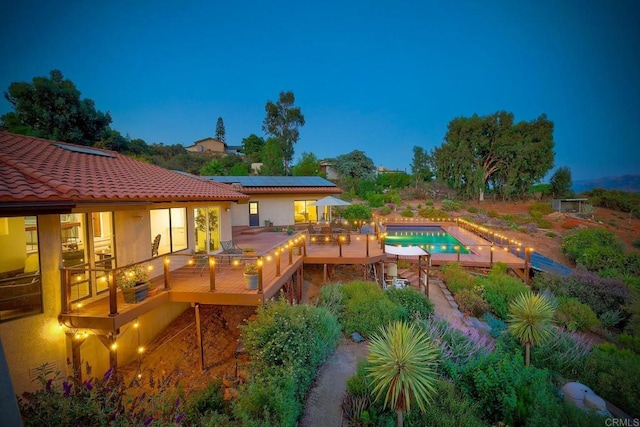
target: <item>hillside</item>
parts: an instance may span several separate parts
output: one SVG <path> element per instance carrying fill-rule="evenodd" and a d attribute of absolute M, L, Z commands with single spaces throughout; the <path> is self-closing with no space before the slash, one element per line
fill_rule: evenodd
<path fill-rule="evenodd" d="M 578 194 L 595 188 L 601 188 L 609 190 L 617 190 L 629 192 L 640 193 L 640 175 L 622 175 L 624 176 L 605 177 L 594 179 L 574 181 L 572 188 L 574 192 Z"/>

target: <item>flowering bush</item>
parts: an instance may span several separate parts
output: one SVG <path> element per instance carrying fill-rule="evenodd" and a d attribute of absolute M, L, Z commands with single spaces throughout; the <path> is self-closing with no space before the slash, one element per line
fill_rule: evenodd
<path fill-rule="evenodd" d="M 131 267 L 121 270 L 117 276 L 117 283 L 120 288 L 130 288 L 134 287 L 137 283 L 147 282 L 149 279 L 149 275 L 147 270 L 142 264 L 136 264 Z"/>

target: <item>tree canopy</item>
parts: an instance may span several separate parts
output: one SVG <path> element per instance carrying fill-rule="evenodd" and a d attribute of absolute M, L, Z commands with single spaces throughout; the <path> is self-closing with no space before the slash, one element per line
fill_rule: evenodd
<path fill-rule="evenodd" d="M 373 162 L 363 151 L 357 150 L 353 150 L 352 152 L 338 156 L 333 161 L 333 168 L 341 178 L 369 179 L 373 177 L 375 173 L 375 166 Z"/>
<path fill-rule="evenodd" d="M 432 152 L 432 156 L 437 178 L 458 190 L 463 197 L 484 199 L 485 190 L 490 187 L 505 199 L 514 196 L 524 196 L 531 185 L 541 180 L 553 166 L 554 153 L 553 124 L 544 114 L 532 122 L 521 122 L 514 125 L 513 114 L 502 111 L 488 116 L 481 117 L 475 114 L 471 117 L 461 117 L 453 119 L 449 124 L 444 143 Z"/>
<path fill-rule="evenodd" d="M 572 181 L 572 177 L 570 169 L 567 167 L 560 167 L 555 171 L 550 180 L 551 190 L 553 197 L 557 198 L 568 197 L 573 197 L 573 192 L 571 188 L 573 184 Z"/>
<path fill-rule="evenodd" d="M 217 120 L 215 134 L 215 139 L 220 140 L 218 141 L 226 142 L 226 132 L 224 124 L 222 117 L 218 117 Z"/>
<path fill-rule="evenodd" d="M 103 113 L 95 109 L 94 101 L 89 99 L 80 99 L 80 92 L 70 80 L 65 80 L 60 70 L 52 70 L 49 77 L 34 77 L 32 82 L 12 82 L 5 93 L 5 97 L 13 106 L 15 111 L 4 114 L 0 119 L 1 125 L 11 132 L 60 141 L 90 146 L 103 138 L 112 120 L 109 113 Z"/>
<path fill-rule="evenodd" d="M 264 139 L 254 134 L 252 134 L 242 140 L 242 150 L 243 154 L 247 157 L 250 163 L 257 163 L 262 161 L 262 155 L 265 144 Z"/>
<path fill-rule="evenodd" d="M 278 140 L 275 138 L 269 138 L 265 144 L 263 152 L 263 164 L 260 170 L 260 175 L 269 176 L 281 176 L 285 175 L 284 165 L 282 159 L 282 150 Z"/>
<path fill-rule="evenodd" d="M 429 155 L 423 148 L 418 146 L 413 146 L 413 157 L 411 167 L 412 174 L 414 179 L 415 186 L 417 187 L 419 183 L 424 182 L 431 180 L 433 175 L 430 168 L 430 163 L 431 159 Z"/>
<path fill-rule="evenodd" d="M 320 174 L 320 160 L 312 153 L 303 152 L 300 160 L 293 166 L 292 171 L 292 175 L 297 176 L 315 176 Z"/>
<path fill-rule="evenodd" d="M 280 92 L 278 102 L 268 101 L 265 106 L 266 116 L 263 122 L 263 130 L 266 134 L 275 138 L 279 144 L 283 155 L 282 160 L 284 166 L 285 172 L 289 172 L 289 166 L 294 154 L 294 144 L 299 140 L 299 128 L 305 124 L 305 119 L 299 107 L 294 107 L 295 99 L 293 92 L 289 91 L 287 92 Z"/>

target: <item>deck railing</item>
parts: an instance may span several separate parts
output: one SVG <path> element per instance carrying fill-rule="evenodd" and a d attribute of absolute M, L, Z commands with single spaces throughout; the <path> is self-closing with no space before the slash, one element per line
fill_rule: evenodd
<path fill-rule="evenodd" d="M 178 260 L 179 269 L 186 266 L 202 267 L 204 271 L 208 266 L 209 280 L 209 291 L 216 291 L 216 268 L 227 263 L 234 268 L 242 264 L 252 263 L 257 266 L 258 282 L 257 294 L 263 293 L 263 269 L 266 263 L 275 262 L 275 276 L 279 277 L 282 273 L 282 264 L 284 260 L 288 261 L 288 265 L 293 265 L 294 251 L 299 257 L 306 251 L 304 233 L 300 233 L 282 244 L 272 246 L 253 255 L 217 254 L 178 253 L 161 255 L 114 268 L 109 267 L 115 263 L 116 259 L 111 257 L 111 263 L 99 267 L 91 267 L 90 263 L 85 263 L 70 267 L 61 267 L 62 301 L 62 314 L 69 314 L 73 312 L 73 303 L 80 303 L 84 300 L 97 296 L 90 291 L 81 297 L 72 299 L 74 287 L 83 286 L 91 290 L 91 283 L 100 281 L 104 284 L 98 294 L 108 294 L 109 302 L 109 316 L 115 316 L 119 315 L 117 294 L 119 275 L 140 266 L 151 271 L 161 263 L 162 267 L 162 274 L 152 278 L 152 282 L 163 281 L 165 290 L 171 290 L 172 282 L 172 272 L 171 268 L 172 260 Z"/>

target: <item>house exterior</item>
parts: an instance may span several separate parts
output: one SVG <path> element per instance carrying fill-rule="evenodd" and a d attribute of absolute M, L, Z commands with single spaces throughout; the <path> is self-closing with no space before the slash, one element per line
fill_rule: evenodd
<path fill-rule="evenodd" d="M 216 252 L 221 240 L 231 240 L 232 217 L 229 208 L 240 209 L 250 198 L 230 186 L 150 165 L 114 152 L 8 133 L 0 130 L 0 336 L 15 393 L 33 389 L 37 368 L 45 364 L 52 369 L 68 373 L 66 360 L 73 360 L 73 366 L 90 364 L 94 375 L 101 375 L 111 366 L 136 358 L 137 341 L 148 342 L 191 305 L 187 302 L 160 298 L 136 310 L 112 312 L 100 322 L 80 319 L 91 305 L 107 299 L 111 302 L 122 296 L 116 290 L 117 268 L 146 260 L 152 278 L 183 267 L 193 251 Z M 73 269 L 82 265 L 82 272 Z"/>
<path fill-rule="evenodd" d="M 584 213 L 588 200 L 587 198 L 567 198 L 565 199 L 552 199 L 552 205 L 553 209 L 558 212 L 571 213 Z"/>
<path fill-rule="evenodd" d="M 195 141 L 193 145 L 186 147 L 186 150 L 194 153 L 226 155 L 231 154 L 237 154 L 241 152 L 241 146 L 232 146 L 228 145 L 224 142 L 211 137 L 208 137 L 200 140 Z"/>
<path fill-rule="evenodd" d="M 227 184 L 237 191 L 247 194 L 250 198 L 247 205 L 232 204 L 231 213 L 233 226 L 247 226 L 256 227 L 271 223 L 275 226 L 285 226 L 326 220 L 327 216 L 324 208 L 316 208 L 312 203 L 326 196 L 341 194 L 342 190 L 332 182 L 317 176 L 209 176 L 208 178 L 217 182 Z"/>

